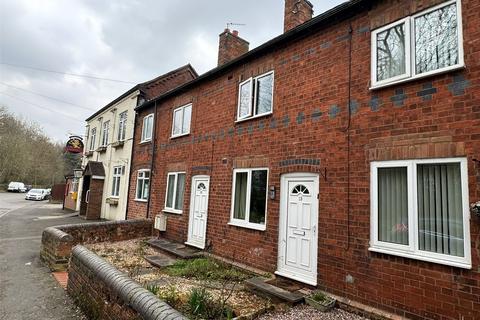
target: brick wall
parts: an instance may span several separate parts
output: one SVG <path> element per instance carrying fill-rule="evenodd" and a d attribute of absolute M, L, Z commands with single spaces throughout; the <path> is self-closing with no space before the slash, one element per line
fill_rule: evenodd
<path fill-rule="evenodd" d="M 169 214 L 165 237 L 184 242 L 187 238 L 191 177 L 198 174 L 210 174 L 210 192 L 207 231 L 207 239 L 213 252 L 223 257 L 240 256 L 245 263 L 273 272 L 277 266 L 280 176 L 290 172 L 317 172 L 320 176 L 318 263 L 318 287 L 352 300 L 414 319 L 480 319 L 480 219 L 472 215 L 470 223 L 472 269 L 468 270 L 384 254 L 369 252 L 370 226 L 370 161 L 381 160 L 463 156 L 468 158 L 469 203 L 480 200 L 480 165 L 474 161 L 480 154 L 480 49 L 480 0 L 462 0 L 465 69 L 370 91 L 370 30 L 432 5 L 438 1 L 374 1 L 369 9 L 350 18 L 352 29 L 352 61 L 351 100 L 349 106 L 349 22 L 339 20 L 286 45 L 278 45 L 265 55 L 258 56 L 158 103 L 155 165 L 153 169 L 150 211 L 151 216 L 161 212 L 165 203 L 166 179 L 168 171 L 185 170 L 187 175 L 182 215 Z M 276 186 L 277 198 L 268 201 L 266 231 L 257 231 L 229 225 L 233 170 L 235 166 L 260 166 L 269 167 L 269 186 Z M 273 115 L 235 124 L 239 82 L 271 70 L 275 71 Z M 170 140 L 173 108 L 193 102 L 191 135 Z M 129 217 L 144 217 L 146 207 L 129 201 Z M 135 143 L 133 163 L 148 162 L 148 154 Z M 350 134 L 350 145 L 347 149 L 347 127 Z M 350 194 L 350 208 L 347 207 L 348 190 Z M 136 180 L 132 174 L 132 187 Z M 350 122 L 347 110 L 351 111 Z"/>
<path fill-rule="evenodd" d="M 94 243 L 106 241 L 120 241 L 143 237 L 149 237 L 152 233 L 152 228 L 151 223 L 147 220 L 131 220 L 127 221 L 115 221 L 65 225 L 46 228 L 42 234 L 42 242 L 40 255 L 45 264 L 53 271 L 63 270 L 67 269 L 72 248 L 77 244 Z"/>
<path fill-rule="evenodd" d="M 84 247 L 78 246 L 73 249 L 70 264 L 67 289 L 68 293 L 90 319 L 123 320 L 135 320 L 139 319 L 154 320 L 182 320 L 186 319 L 177 311 L 172 308 L 108 263 Z"/>

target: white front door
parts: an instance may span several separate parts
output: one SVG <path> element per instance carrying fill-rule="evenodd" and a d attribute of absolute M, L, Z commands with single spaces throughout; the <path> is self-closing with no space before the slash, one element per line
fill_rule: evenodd
<path fill-rule="evenodd" d="M 317 285 L 317 249 L 318 237 L 317 233 L 319 181 L 318 175 L 313 174 L 295 173 L 282 176 L 281 183 L 279 234 L 278 269 L 276 273 L 282 276 L 286 277 L 312 285 Z"/>
<path fill-rule="evenodd" d="M 189 227 L 188 239 L 187 244 L 193 246 L 203 249 L 205 248 L 208 207 L 209 183 L 209 176 L 194 176 L 192 179 L 192 186 L 190 206 Z"/>

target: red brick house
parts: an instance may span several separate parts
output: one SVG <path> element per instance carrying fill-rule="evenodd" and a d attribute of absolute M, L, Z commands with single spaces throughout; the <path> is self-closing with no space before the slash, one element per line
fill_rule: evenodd
<path fill-rule="evenodd" d="M 166 231 L 159 236 L 209 250 L 219 256 L 236 259 L 255 267 L 320 288 L 351 300 L 403 316 L 418 319 L 480 319 L 480 217 L 470 212 L 470 204 L 480 199 L 480 57 L 480 0 L 447 1 L 421 0 L 349 1 L 312 19 L 312 7 L 308 1 L 287 0 L 285 8 L 285 33 L 250 51 L 247 42 L 228 29 L 220 35 L 219 66 L 190 82 L 150 100 L 138 107 L 132 163 L 128 218 L 167 216 Z M 154 116 L 153 140 L 140 144 L 141 122 L 145 116 Z"/>

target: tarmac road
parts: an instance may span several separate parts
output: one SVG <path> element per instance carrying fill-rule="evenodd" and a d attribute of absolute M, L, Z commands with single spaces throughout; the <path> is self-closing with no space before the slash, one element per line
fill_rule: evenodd
<path fill-rule="evenodd" d="M 59 285 L 53 277 L 48 268 L 43 265 L 39 257 L 39 252 L 41 241 L 41 236 L 43 229 L 49 226 L 74 223 L 85 222 L 77 217 L 72 217 L 70 213 L 62 212 L 61 205 L 55 204 L 50 204 L 46 201 L 37 202 L 24 200 L 25 194 L 0 192 L 0 320 L 59 319 L 86 319 L 75 306 L 64 290 Z"/>

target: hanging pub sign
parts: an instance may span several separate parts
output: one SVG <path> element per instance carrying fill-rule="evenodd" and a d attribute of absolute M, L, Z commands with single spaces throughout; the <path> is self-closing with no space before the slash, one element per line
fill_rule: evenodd
<path fill-rule="evenodd" d="M 82 138 L 77 136 L 70 136 L 66 144 L 65 151 L 71 153 L 83 153 L 84 146 Z"/>

